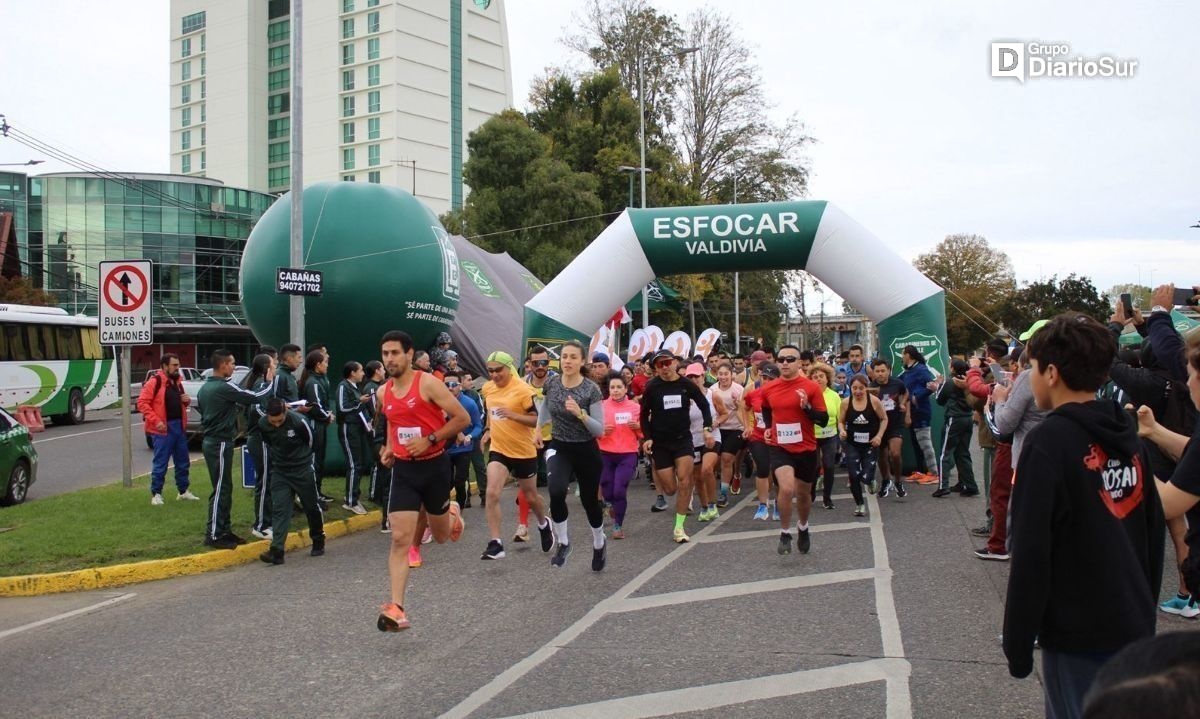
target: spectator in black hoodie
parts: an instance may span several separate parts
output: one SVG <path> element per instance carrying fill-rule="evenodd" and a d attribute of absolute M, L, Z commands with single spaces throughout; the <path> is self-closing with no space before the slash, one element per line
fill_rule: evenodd
<path fill-rule="evenodd" d="M 1031 386 L 1037 406 L 1051 412 L 1028 436 L 1021 451 L 1011 501 L 1011 566 L 1004 618 L 1003 646 L 1012 676 L 1022 678 L 1032 673 L 1035 638 L 1043 649 L 1043 684 L 1048 718 L 1080 717 L 1083 699 L 1101 665 L 1125 645 L 1155 633 L 1156 600 L 1162 579 L 1165 524 L 1156 486 L 1133 419 L 1111 400 L 1094 400 L 1096 390 L 1104 384 L 1117 346 L 1103 325 L 1080 313 L 1062 313 L 1032 336 L 1026 350 L 1031 360 Z"/>

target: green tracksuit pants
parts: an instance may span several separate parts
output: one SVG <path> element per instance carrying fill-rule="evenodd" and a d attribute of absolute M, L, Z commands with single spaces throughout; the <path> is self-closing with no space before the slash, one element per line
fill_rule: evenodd
<path fill-rule="evenodd" d="M 324 538 L 323 515 L 317 498 L 315 477 L 312 468 L 282 470 L 273 467 L 270 471 L 268 486 L 271 494 L 271 504 L 273 511 L 271 549 L 283 552 L 285 545 L 293 509 L 293 499 L 298 497 L 307 517 L 310 539 Z"/>

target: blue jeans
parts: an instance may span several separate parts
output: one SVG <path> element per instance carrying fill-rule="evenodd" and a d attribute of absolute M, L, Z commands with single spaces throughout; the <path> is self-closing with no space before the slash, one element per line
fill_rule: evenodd
<path fill-rule="evenodd" d="M 189 489 L 190 458 L 187 443 L 181 420 L 168 420 L 167 425 L 167 433 L 163 435 L 151 435 L 153 444 L 153 457 L 151 477 L 151 494 L 158 494 L 162 492 L 169 460 L 174 460 L 176 487 L 181 494 Z"/>
<path fill-rule="evenodd" d="M 1081 718 L 1084 698 L 1090 688 L 1099 669 L 1113 655 L 1109 653 L 1070 653 L 1051 651 L 1043 648 L 1042 656 L 1045 703 L 1045 711 L 1047 719 L 1077 719 Z"/>

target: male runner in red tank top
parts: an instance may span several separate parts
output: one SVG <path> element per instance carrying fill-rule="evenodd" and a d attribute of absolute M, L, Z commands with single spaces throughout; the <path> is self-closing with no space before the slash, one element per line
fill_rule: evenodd
<path fill-rule="evenodd" d="M 468 414 L 440 380 L 413 367 L 413 341 L 406 332 L 390 330 L 381 340 L 382 361 L 390 379 L 378 389 L 378 406 L 387 419 L 387 440 L 380 452 L 380 463 L 391 471 L 388 517 L 392 538 L 388 561 L 392 599 L 381 606 L 377 626 L 382 631 L 399 631 L 409 628 L 410 624 L 403 607 L 409 571 L 408 551 L 413 542 L 419 542 L 418 521 L 423 510 L 435 542 L 458 541 L 464 527 L 459 505 L 449 500 L 452 474 L 444 443 L 455 437 L 470 424 Z"/>

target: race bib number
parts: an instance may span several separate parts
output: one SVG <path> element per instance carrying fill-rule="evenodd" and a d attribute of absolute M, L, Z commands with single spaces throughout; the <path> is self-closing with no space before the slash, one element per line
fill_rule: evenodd
<path fill-rule="evenodd" d="M 632 413 L 616 413 L 614 419 L 616 424 L 623 425 L 627 424 L 632 421 Z"/>
<path fill-rule="evenodd" d="M 788 424 L 778 424 L 776 430 L 776 442 L 781 445 L 803 443 L 802 425 L 799 423 L 792 423 Z"/>
<path fill-rule="evenodd" d="M 682 409 L 682 396 L 678 395 L 667 395 L 663 397 L 663 410 L 672 409 Z"/>
<path fill-rule="evenodd" d="M 493 420 L 503 420 L 507 418 L 500 414 L 500 408 L 490 408 L 490 415 Z"/>
<path fill-rule="evenodd" d="M 397 427 L 395 430 L 396 441 L 399 446 L 404 446 L 410 440 L 422 436 L 422 431 L 420 427 Z"/>
<path fill-rule="evenodd" d="M 763 416 L 761 412 L 754 412 L 755 423 L 756 427 L 760 429 L 765 429 L 766 425 Z"/>
<path fill-rule="evenodd" d="M 893 411 L 896 409 L 896 405 L 894 396 L 889 395 L 881 397 L 881 402 L 885 411 Z"/>
<path fill-rule="evenodd" d="M 870 433 L 866 432 L 854 432 L 853 437 L 853 442 L 860 444 L 868 444 L 870 441 Z"/>

